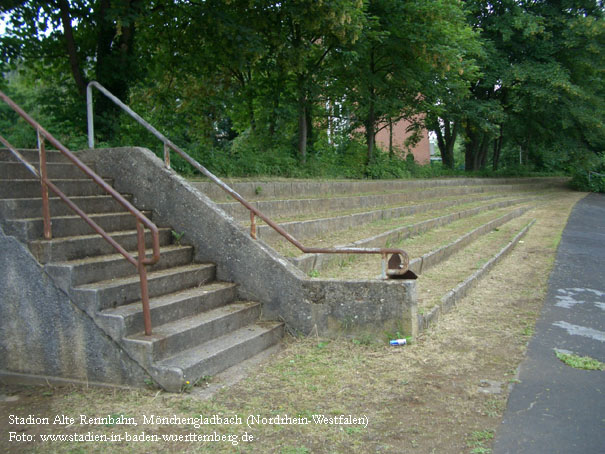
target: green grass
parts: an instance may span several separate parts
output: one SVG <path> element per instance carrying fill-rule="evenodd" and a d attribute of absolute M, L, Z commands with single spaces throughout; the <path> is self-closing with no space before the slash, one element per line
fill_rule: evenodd
<path fill-rule="evenodd" d="M 470 448 L 474 448 L 469 452 L 472 454 L 489 454 L 493 451 L 491 449 L 486 447 L 484 444 L 494 438 L 494 432 L 491 430 L 484 430 L 482 431 L 476 431 L 472 432 L 467 442 L 467 446 Z"/>
<path fill-rule="evenodd" d="M 597 370 L 601 371 L 605 370 L 605 364 L 593 358 L 587 356 L 581 357 L 572 353 L 566 353 L 559 351 L 555 350 L 556 357 L 567 365 L 574 368 L 578 369 L 589 370 Z"/>

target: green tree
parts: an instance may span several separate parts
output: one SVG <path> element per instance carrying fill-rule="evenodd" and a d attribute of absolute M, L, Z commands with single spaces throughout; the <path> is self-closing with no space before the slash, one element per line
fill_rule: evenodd
<path fill-rule="evenodd" d="M 138 19 L 153 5 L 142 0 L 128 0 L 117 2 L 107 0 L 85 1 L 56 0 L 45 2 L 32 0 L 10 2 L 0 7 L 0 11 L 7 20 L 6 30 L 0 41 L 2 62 L 16 68 L 25 66 L 42 80 L 55 76 L 62 83 L 66 74 L 70 74 L 72 81 L 70 89 L 71 101 L 83 106 L 87 82 L 94 78 L 120 98 L 126 100 L 131 86 L 142 74 L 139 44 L 136 39 Z M 99 130 L 107 138 L 115 131 L 115 108 L 107 100 L 99 98 L 96 109 L 102 120 Z"/>
<path fill-rule="evenodd" d="M 480 60 L 481 76 L 471 87 L 464 120 L 466 169 L 473 170 L 485 167 L 491 158 L 494 169 L 498 168 L 503 150 L 540 169 L 549 168 L 551 162 L 569 159 L 569 149 L 584 152 L 603 150 L 603 100 L 604 40 L 603 7 L 593 0 L 565 1 L 525 1 L 503 0 L 496 2 L 479 0 L 466 2 L 471 23 L 480 32 L 485 51 L 484 58 Z"/>
<path fill-rule="evenodd" d="M 405 118 L 421 126 L 424 122 L 424 115 L 445 96 L 450 87 L 440 82 L 447 80 L 454 84 L 468 67 L 467 56 L 475 38 L 466 21 L 458 2 L 449 0 L 409 1 L 369 0 L 365 11 L 365 25 L 360 39 L 344 54 L 339 75 L 340 83 L 347 87 L 346 96 L 355 127 L 363 127 L 367 146 L 367 162 L 371 163 L 374 157 L 375 135 L 383 127 Z"/>

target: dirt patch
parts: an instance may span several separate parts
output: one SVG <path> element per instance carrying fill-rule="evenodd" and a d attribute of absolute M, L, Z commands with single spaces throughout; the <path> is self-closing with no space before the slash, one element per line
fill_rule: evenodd
<path fill-rule="evenodd" d="M 487 452 L 505 407 L 509 384 L 514 380 L 543 301 L 548 277 L 562 230 L 573 205 L 584 194 L 562 193 L 550 204 L 532 214 L 538 220 L 524 239 L 478 286 L 449 313 L 442 316 L 437 324 L 406 347 L 388 347 L 387 339 L 406 333 L 382 333 L 350 339 L 290 338 L 282 351 L 257 369 L 246 379 L 206 400 L 196 399 L 194 387 L 192 394 L 170 395 L 153 389 L 121 390 L 75 387 L 0 387 L 0 395 L 19 397 L 16 401 L 0 400 L 0 452 L 23 452 L 92 453 L 121 452 L 281 453 L 456 453 Z M 121 416 L 133 418 L 139 426 L 101 424 L 45 425 L 9 424 L 10 415 L 26 416 L 30 414 L 51 419 L 63 414 L 78 420 L 81 413 L 90 417 Z M 122 434 L 158 436 L 158 441 L 71 442 L 40 442 L 40 435 L 85 433 L 109 436 Z M 241 419 L 242 424 L 203 424 L 196 428 L 182 419 L 201 416 Z M 143 424 L 143 417 L 151 414 L 177 418 L 174 424 Z M 36 442 L 9 442 L 9 431 L 36 436 Z M 184 441 L 189 434 L 213 436 L 216 440 Z M 502 383 L 501 392 L 485 392 L 485 383 Z M 164 435 L 182 436 L 181 441 L 161 441 Z M 259 424 L 245 425 L 249 416 L 258 417 Z M 255 437 L 252 441 L 241 441 L 244 434 Z"/>

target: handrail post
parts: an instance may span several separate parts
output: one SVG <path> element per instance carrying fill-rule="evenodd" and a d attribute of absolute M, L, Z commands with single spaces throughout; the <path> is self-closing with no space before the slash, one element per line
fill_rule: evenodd
<path fill-rule="evenodd" d="M 146 335 L 148 336 L 152 334 L 151 320 L 149 303 L 148 286 L 146 268 L 144 263 L 145 257 L 145 245 L 144 228 L 138 218 L 136 222 L 138 246 L 138 268 L 140 280 L 141 296 L 143 311 L 144 330 Z"/>
<path fill-rule="evenodd" d="M 86 92 L 87 96 L 87 118 L 88 140 L 88 145 L 90 149 L 94 149 L 94 129 L 93 108 L 92 85 L 88 84 Z"/>
<path fill-rule="evenodd" d="M 164 161 L 166 168 L 170 169 L 171 166 L 170 161 L 170 149 L 167 143 L 165 141 L 164 144 Z"/>
<path fill-rule="evenodd" d="M 47 180 L 47 172 L 46 157 L 45 140 L 39 129 L 37 131 L 37 136 L 39 155 L 39 161 L 41 180 L 42 208 L 44 239 L 49 240 L 52 238 L 52 232 L 50 215 L 49 202 L 48 187 L 46 182 Z"/>
<path fill-rule="evenodd" d="M 250 211 L 250 218 L 251 222 L 250 229 L 250 234 L 253 239 L 256 239 L 257 237 L 256 232 L 256 228 L 255 213 L 252 211 Z"/>

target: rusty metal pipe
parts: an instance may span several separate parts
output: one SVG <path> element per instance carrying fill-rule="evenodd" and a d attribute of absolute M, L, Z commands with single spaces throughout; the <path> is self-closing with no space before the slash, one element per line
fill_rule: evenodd
<path fill-rule="evenodd" d="M 281 227 L 257 209 L 221 180 L 166 137 L 110 92 L 96 81 L 88 83 L 87 92 L 89 147 L 94 148 L 94 132 L 92 106 L 92 87 L 96 88 L 134 119 L 163 143 L 166 156 L 166 148 L 170 148 L 184 159 L 196 169 L 220 187 L 232 197 L 243 205 L 250 211 L 251 221 L 251 236 L 255 238 L 253 231 L 255 227 L 253 217 L 257 216 L 292 244 L 304 253 L 355 254 L 399 254 L 402 258 L 400 269 L 387 271 L 387 275 L 404 274 L 409 264 L 409 258 L 405 250 L 393 248 L 324 248 L 306 247 Z"/>
<path fill-rule="evenodd" d="M 159 229 L 152 222 L 65 147 L 7 96 L 0 90 L 0 98 L 36 129 L 39 144 L 40 172 L 35 169 L 7 140 L 0 136 L 0 140 L 23 165 L 40 180 L 42 188 L 42 197 L 44 228 L 44 236 L 47 240 L 51 238 L 51 226 L 48 196 L 48 187 L 56 194 L 97 233 L 101 236 L 132 264 L 139 270 L 145 334 L 151 336 L 151 319 L 150 314 L 146 265 L 158 263 L 160 256 Z M 136 220 L 138 255 L 137 260 L 129 253 L 76 205 L 54 184 L 47 178 L 46 153 L 45 140 L 49 141 L 77 167 L 115 199 L 134 216 Z M 152 238 L 152 258 L 147 258 L 145 254 L 145 226 L 150 230 Z M 167 162 L 169 166 L 169 156 Z"/>
<path fill-rule="evenodd" d="M 102 188 L 106 192 L 118 201 L 123 207 L 137 218 L 150 230 L 153 238 L 153 254 L 152 258 L 147 260 L 145 264 L 152 264 L 157 262 L 160 256 L 159 249 L 159 229 L 135 207 L 131 204 L 120 194 L 107 183 L 49 133 L 6 95 L 0 90 L 0 98 L 14 110 L 28 123 L 33 127 L 51 144 L 71 161 L 77 167 Z"/>
<path fill-rule="evenodd" d="M 44 136 L 37 130 L 37 135 L 39 155 L 39 160 L 41 189 L 42 205 L 43 227 L 43 233 L 44 239 L 49 240 L 52 238 L 52 234 L 50 214 L 47 180 L 46 152 Z"/>

